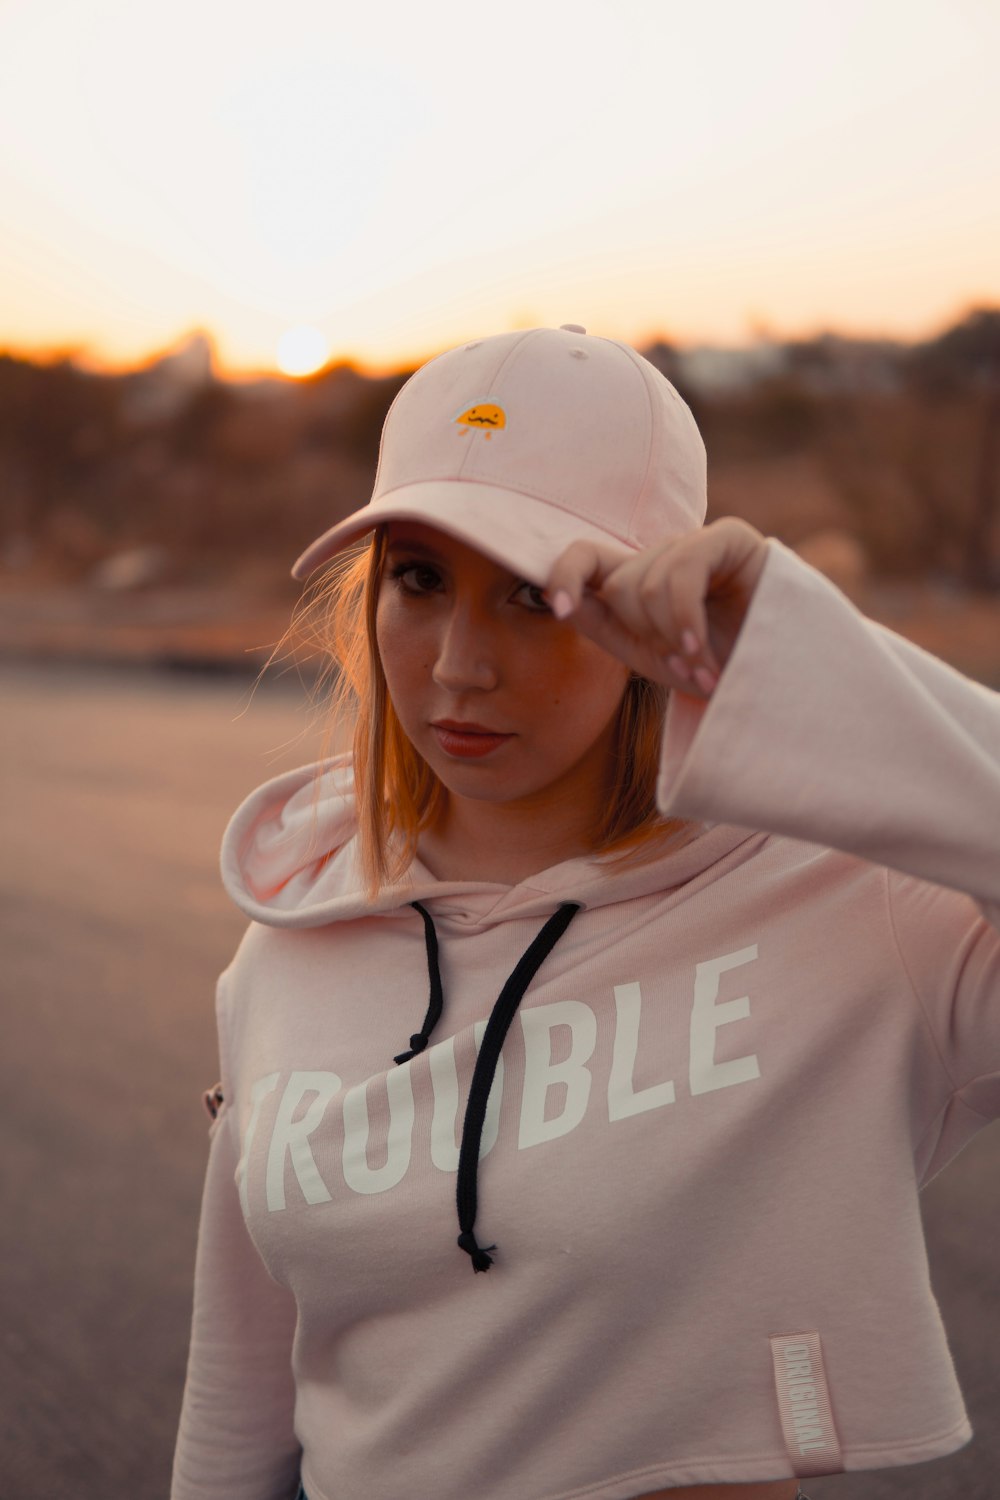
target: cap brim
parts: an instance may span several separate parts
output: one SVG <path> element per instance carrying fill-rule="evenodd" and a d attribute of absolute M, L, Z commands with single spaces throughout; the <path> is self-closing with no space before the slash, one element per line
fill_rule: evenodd
<path fill-rule="evenodd" d="M 476 549 L 529 582 L 544 587 L 555 561 L 572 542 L 582 540 L 620 547 L 624 553 L 636 552 L 636 546 L 548 502 L 513 490 L 472 481 L 435 480 L 408 485 L 378 498 L 322 534 L 299 556 L 290 573 L 301 581 L 367 532 L 388 521 L 409 519 L 433 526 Z"/>

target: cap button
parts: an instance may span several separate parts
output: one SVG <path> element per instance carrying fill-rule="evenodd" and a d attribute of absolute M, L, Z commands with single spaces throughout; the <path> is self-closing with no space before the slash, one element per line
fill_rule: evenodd
<path fill-rule="evenodd" d="M 560 325 L 560 331 L 567 331 L 579 334 L 585 334 L 587 330 L 583 326 L 575 324 L 566 324 L 564 325 Z"/>

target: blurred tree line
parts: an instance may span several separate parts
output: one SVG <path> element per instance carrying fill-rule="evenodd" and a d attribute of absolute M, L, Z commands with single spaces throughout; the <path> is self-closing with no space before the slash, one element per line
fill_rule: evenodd
<path fill-rule="evenodd" d="M 87 373 L 66 357 L 44 365 L 0 354 L 0 578 L 88 580 L 114 555 L 141 548 L 161 559 L 160 575 L 179 583 L 210 582 L 252 574 L 279 593 L 298 593 L 287 572 L 296 556 L 318 533 L 368 500 L 374 482 L 381 428 L 389 404 L 412 371 L 368 379 L 347 364 L 334 365 L 307 379 L 241 385 L 177 374 L 167 359 L 143 371 L 111 376 Z M 709 450 L 709 518 L 737 513 L 796 546 L 811 523 L 797 492 L 807 474 L 829 494 L 835 525 L 859 544 L 874 573 L 905 578 L 930 575 L 979 590 L 1000 587 L 1000 309 L 977 309 L 936 339 L 911 345 L 830 336 L 773 346 L 771 364 L 741 381 L 698 380 L 696 363 L 665 342 L 643 351 L 674 383 L 691 405 Z"/>

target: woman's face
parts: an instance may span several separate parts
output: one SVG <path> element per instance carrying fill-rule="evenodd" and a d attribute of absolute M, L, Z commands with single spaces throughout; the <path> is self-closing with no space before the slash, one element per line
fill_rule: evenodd
<path fill-rule="evenodd" d="M 421 522 L 389 522 L 385 563 L 377 601 L 376 638 L 390 697 L 406 736 L 453 796 L 477 800 L 537 803 L 540 810 L 578 801 L 582 825 L 595 816 L 603 796 L 616 715 L 630 674 L 626 666 L 551 613 L 539 588 L 522 580 L 472 548 Z M 484 756 L 474 758 L 449 751 L 433 724 L 443 719 L 476 724 L 511 737 Z"/>

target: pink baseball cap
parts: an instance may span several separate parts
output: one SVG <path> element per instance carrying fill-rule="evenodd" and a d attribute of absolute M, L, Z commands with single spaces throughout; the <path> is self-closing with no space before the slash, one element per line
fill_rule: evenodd
<path fill-rule="evenodd" d="M 301 580 L 368 531 L 385 522 L 410 518 L 434 526 L 485 554 L 527 581 L 543 587 L 557 558 L 574 540 L 612 541 L 638 551 L 668 537 L 689 533 L 703 524 L 707 508 L 706 449 L 690 410 L 671 383 L 648 361 L 623 341 L 588 335 L 579 324 L 502 333 L 465 343 L 429 359 L 399 390 L 384 421 L 374 490 L 367 504 L 319 536 L 296 560 L 291 575 Z"/>

